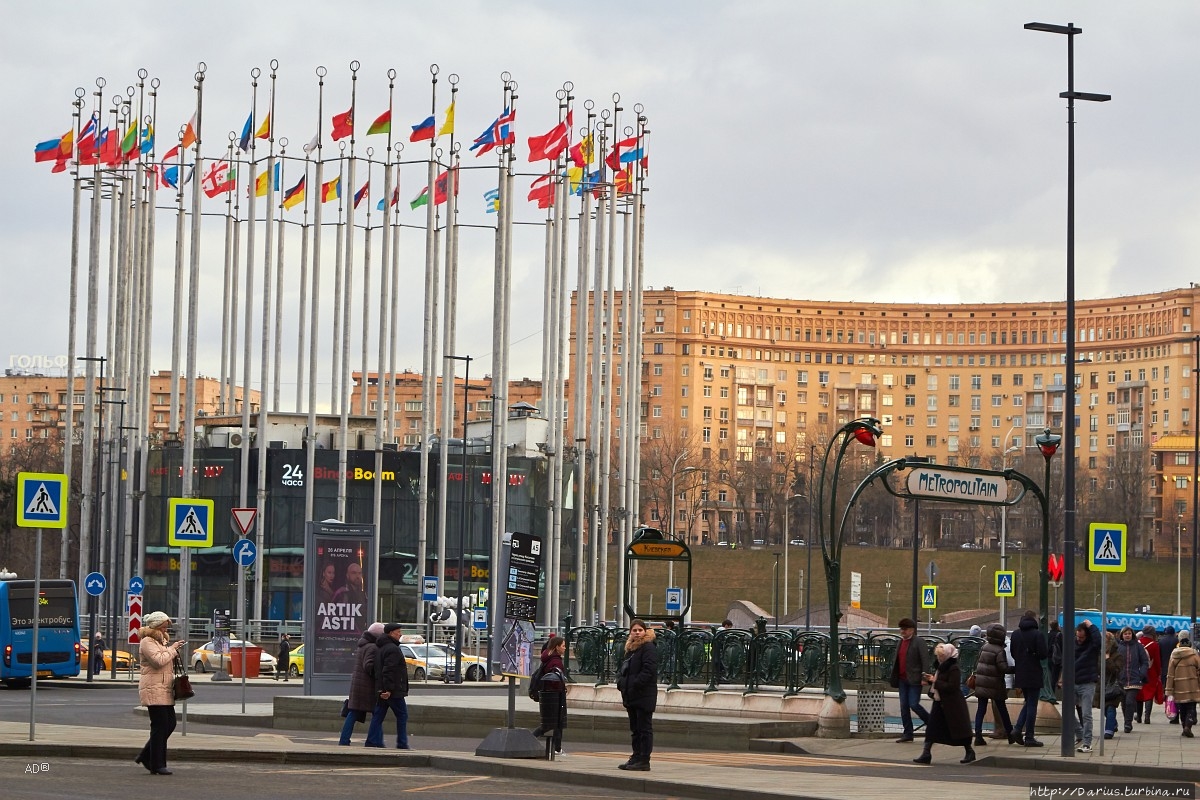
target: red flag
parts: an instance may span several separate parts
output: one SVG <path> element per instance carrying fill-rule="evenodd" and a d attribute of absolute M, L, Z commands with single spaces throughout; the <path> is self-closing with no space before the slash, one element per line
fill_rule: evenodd
<path fill-rule="evenodd" d="M 568 145 L 569 130 L 567 121 L 557 125 L 546 134 L 542 136 L 534 136 L 528 137 L 530 152 L 529 160 L 532 162 L 545 159 L 555 161 Z"/>
<path fill-rule="evenodd" d="M 628 194 L 632 192 L 632 182 L 631 167 L 615 172 L 614 179 L 615 188 L 618 194 Z"/>
<path fill-rule="evenodd" d="M 230 164 L 224 161 L 218 161 L 211 164 L 202 182 L 202 187 L 207 197 L 213 198 L 220 194 L 233 191 L 236 183 L 236 171 L 230 168 Z"/>
<path fill-rule="evenodd" d="M 536 201 L 538 209 L 548 208 L 553 205 L 555 185 L 552 180 L 552 176 L 548 174 L 534 180 L 527 198 L 529 201 Z"/>
<path fill-rule="evenodd" d="M 341 114 L 337 114 L 332 117 L 332 126 L 331 139 L 335 141 L 342 139 L 353 134 L 353 107 L 347 111 Z"/>

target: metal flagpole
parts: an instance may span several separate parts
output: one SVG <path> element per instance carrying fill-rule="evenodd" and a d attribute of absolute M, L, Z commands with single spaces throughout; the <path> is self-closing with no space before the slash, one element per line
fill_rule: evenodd
<path fill-rule="evenodd" d="M 587 451 L 589 396 L 587 392 L 587 365 L 586 350 L 589 332 L 588 313 L 590 250 L 590 226 L 591 204 L 586 182 L 589 164 L 584 163 L 580 180 L 580 202 L 577 261 L 576 324 L 576 362 L 573 380 L 574 446 L 572 451 L 575 480 L 573 517 L 575 550 L 575 582 L 573 604 L 577 617 L 584 614 L 584 587 L 591 575 L 585 556 L 585 532 L 592 533 L 588 527 L 588 480 L 585 455 Z M 585 103 L 588 120 L 583 136 L 590 134 L 593 103 L 588 99 Z"/>
<path fill-rule="evenodd" d="M 607 509 L 601 499 L 607 474 L 608 449 L 604 441 L 609 405 L 606 395 L 610 375 L 604 368 L 604 344 L 607 336 L 604 320 L 606 289 L 609 278 L 607 267 L 606 199 L 610 196 L 605 192 L 598 198 L 595 217 L 595 271 L 592 301 L 592 362 L 591 375 L 592 431 L 590 521 L 591 558 L 589 574 L 588 611 L 584 624 L 595 624 L 604 617 L 604 608 L 600 597 L 607 567 Z M 601 122 L 597 125 L 589 107 L 589 131 L 593 139 L 589 148 L 592 154 L 603 153 L 606 110 L 601 113 Z M 603 190 L 603 175 L 594 183 L 589 173 L 589 182 Z M 603 170 L 603 158 L 598 163 L 598 172 Z M 588 158 L 585 171 L 590 170 L 591 162 Z"/>
<path fill-rule="evenodd" d="M 453 394 L 456 370 L 456 362 L 448 356 L 456 352 L 457 306 L 457 228 L 454 210 L 454 192 L 451 185 L 454 178 L 455 155 L 453 137 L 448 152 L 446 175 L 447 199 L 444 258 L 445 259 L 442 314 L 442 352 L 445 356 L 442 361 L 441 402 L 441 430 L 438 465 L 438 486 L 437 549 L 438 559 L 437 572 L 439 583 L 445 592 L 445 567 L 447 560 L 448 475 L 450 450 L 449 445 L 454 426 L 454 409 Z M 427 187 L 431 207 L 438 205 L 437 182 L 441 180 L 440 176 Z M 447 79 L 451 86 L 451 105 L 456 98 L 458 75 L 452 72 Z M 463 480 L 466 475 L 464 450 Z M 435 141 L 441 137 L 435 135 Z"/>
<path fill-rule="evenodd" d="M 337 294 L 342 304 L 342 313 L 340 333 L 340 349 L 337 362 L 340 366 L 340 378 L 337 383 L 340 418 L 339 432 L 338 519 L 347 522 L 347 484 L 350 395 L 350 329 L 351 325 L 354 252 L 354 211 L 352 197 L 346 202 L 346 186 L 353 194 L 356 168 L 354 120 L 356 108 L 356 94 L 357 72 L 361 64 L 356 60 L 350 63 L 351 77 L 350 140 L 346 183 L 343 187 L 341 202 L 345 205 L 344 232 L 344 251 L 341 288 Z M 335 341 L 335 352 L 339 345 Z"/>
<path fill-rule="evenodd" d="M 430 202 L 426 209 L 423 331 L 421 444 L 419 469 L 417 568 L 420 576 L 426 575 L 427 569 L 430 441 L 434 430 L 436 389 L 437 303 L 438 270 L 436 251 L 434 204 Z M 435 160 L 434 151 L 437 139 L 436 135 L 431 141 L 427 167 L 427 186 L 432 187 L 435 179 Z M 432 77 L 431 100 L 431 114 L 436 114 L 436 93 L 438 66 L 432 63 L 430 71 Z M 423 603 L 417 603 L 416 622 L 423 622 Z"/>
<path fill-rule="evenodd" d="M 297 324 L 295 369 L 296 373 L 295 396 L 295 410 L 298 414 L 304 409 L 305 353 L 308 330 L 305 323 L 308 310 L 310 243 L 310 230 L 309 215 L 315 195 L 318 206 L 320 202 L 320 186 L 309 182 L 311 162 L 311 149 L 306 145 L 302 148 L 305 154 L 303 165 L 305 185 L 305 196 L 301 228 L 300 274 L 298 281 L 299 300 L 296 316 Z M 281 332 L 277 332 L 277 339 L 281 337 Z"/>
<path fill-rule="evenodd" d="M 241 420 L 242 424 L 240 459 L 239 507 L 248 507 L 249 498 L 248 485 L 249 481 L 250 425 L 252 374 L 251 348 L 254 319 L 254 263 L 257 193 L 257 166 L 255 160 L 256 140 L 252 134 L 247 143 L 250 167 L 247 181 L 248 197 L 248 228 L 246 240 L 246 257 L 244 299 L 243 367 Z M 257 118 L 257 86 L 261 70 L 256 67 L 251 70 L 252 82 L 252 104 L 249 122 L 251 134 L 256 130 Z M 236 617 L 246 627 L 246 611 L 244 569 L 239 572 L 238 591 L 238 609 Z M 258 528 L 262 527 L 262 520 L 258 520 Z M 268 173 L 268 184 L 271 177 Z"/>
<path fill-rule="evenodd" d="M 399 219 L 400 203 L 392 201 L 393 196 L 399 194 L 399 167 L 404 146 L 401 141 L 389 145 L 389 154 L 395 161 L 395 166 L 389 171 L 394 182 L 393 188 L 385 188 L 384 204 L 386 208 L 390 208 L 392 223 L 391 234 L 391 257 L 385 259 L 391 271 L 390 312 L 391 327 L 388 343 L 387 380 L 387 410 L 385 432 L 388 441 L 398 441 L 395 431 L 396 417 L 395 413 L 396 397 L 395 377 L 398 369 L 397 362 L 398 331 L 400 284 L 400 235 L 401 227 Z M 391 138 L 389 130 L 389 143 Z"/>
<path fill-rule="evenodd" d="M 272 397 L 270 411 L 279 413 L 281 405 L 282 334 L 286 239 L 286 224 L 282 199 L 285 184 L 281 173 L 279 189 L 281 200 L 277 206 L 274 305 L 274 320 L 272 338 Z M 279 159 L 285 168 L 287 164 L 286 149 L 288 142 L 287 137 L 279 137 L 280 148 Z M 303 175 L 305 194 L 307 198 L 306 175 Z"/>
<path fill-rule="evenodd" d="M 363 228 L 362 289 L 362 306 L 360 322 L 360 385 L 358 414 L 366 418 L 368 407 L 369 346 L 372 276 L 372 246 L 373 232 L 371 220 L 371 205 L 367 203 L 366 218 Z M 367 181 L 369 185 L 374 154 L 374 146 L 367 146 L 366 153 Z M 356 206 L 354 198 L 356 191 L 353 184 L 347 188 L 350 195 L 350 206 Z M 380 384 L 376 384 L 376 400 L 380 400 Z M 382 312 L 379 319 L 381 329 L 385 322 Z M 387 219 L 386 205 L 382 216 Z M 377 377 L 377 381 L 382 379 L 381 372 Z M 380 303 L 384 302 L 381 294 Z"/>
<path fill-rule="evenodd" d="M 315 467 L 315 453 L 318 445 L 316 427 L 317 381 L 318 370 L 321 281 L 322 210 L 324 205 L 323 160 L 321 156 L 323 119 L 323 94 L 324 78 L 327 73 L 325 66 L 318 66 L 315 71 L 318 78 L 317 131 L 315 139 L 316 160 L 314 185 L 317 192 L 314 208 L 311 287 L 312 303 L 309 326 L 309 351 L 308 366 L 309 374 L 306 437 L 305 445 L 306 453 L 304 521 L 315 520 L 313 474 Z"/>
<path fill-rule="evenodd" d="M 236 132 L 231 131 L 229 135 L 230 143 L 228 147 L 230 176 L 234 184 L 226 199 L 226 219 L 232 220 L 231 265 L 229 278 L 230 292 L 230 303 L 227 325 L 229 329 L 229 347 L 228 369 L 223 378 L 227 391 L 223 414 L 230 415 L 239 414 L 235 393 L 237 384 L 239 297 L 239 283 L 241 267 L 241 239 L 243 226 L 240 216 L 240 205 L 239 178 L 246 178 L 245 185 L 253 186 L 253 166 L 235 155 Z M 243 386 L 243 399 L 247 396 Z"/>
<path fill-rule="evenodd" d="M 72 216 L 68 305 L 67 386 L 63 444 L 63 472 L 73 480 L 72 471 L 73 465 L 76 353 L 81 221 L 82 168 L 79 157 L 79 134 L 73 137 L 72 164 L 74 168 L 72 187 Z M 59 578 L 66 579 L 70 552 L 70 529 L 65 527 L 61 530 Z M 82 109 L 87 91 L 79 86 L 75 93 L 74 129 L 79 131 Z M 93 135 L 98 139 L 100 132 L 97 122 Z"/>
<path fill-rule="evenodd" d="M 150 416 L 150 366 L 153 349 L 153 312 L 156 221 L 157 217 L 155 200 L 151 199 L 146 217 L 142 277 L 142 295 L 145 300 L 141 305 L 140 347 L 138 401 L 140 413 L 135 423 L 139 446 L 137 457 L 138 465 L 137 518 L 140 524 L 135 575 L 144 575 L 147 536 L 145 526 L 147 502 L 147 479 L 150 444 L 149 434 Z M 160 84 L 157 78 L 152 81 L 152 118 L 157 124 L 157 90 Z M 156 160 L 155 148 L 151 148 L 151 162 Z M 157 170 L 163 169 L 163 164 L 157 164 Z"/>
<path fill-rule="evenodd" d="M 613 128 L 615 142 L 617 105 L 620 96 L 614 93 L 614 107 L 611 124 L 609 109 L 601 111 L 602 127 L 598 155 L 601 181 L 605 194 L 607 224 L 606 251 L 607 295 L 604 331 L 604 356 L 608 371 L 602 388 L 603 396 L 602 431 L 599 460 L 602 497 L 600 521 L 601 531 L 601 561 L 598 572 L 600 619 L 607 619 L 608 540 L 612 524 L 610 520 L 612 487 L 611 480 L 612 463 L 613 409 L 616 384 L 615 359 L 616 339 L 615 335 L 616 273 L 616 226 L 617 218 L 615 185 L 611 176 L 607 175 L 605 157 L 608 128 Z M 623 586 L 623 562 L 618 552 L 618 587 Z M 615 622 L 622 619 L 622 613 L 615 613 L 611 619 Z M 615 540 L 619 547 L 622 538 L 618 533 Z M 618 516 L 618 524 L 624 524 Z"/>

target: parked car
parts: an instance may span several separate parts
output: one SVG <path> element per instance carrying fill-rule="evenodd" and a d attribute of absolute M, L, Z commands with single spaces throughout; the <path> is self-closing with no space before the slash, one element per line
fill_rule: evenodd
<path fill-rule="evenodd" d="M 965 542 L 961 545 L 961 549 L 968 550 L 980 550 L 983 548 L 981 546 L 973 542 Z"/>
<path fill-rule="evenodd" d="M 121 650 L 116 650 L 116 666 L 117 670 L 127 671 L 140 669 L 140 663 L 137 657 L 127 651 Z M 89 666 L 89 643 L 82 640 L 80 644 L 81 650 L 81 672 L 86 674 Z M 113 650 L 105 648 L 102 655 L 103 669 L 108 670 L 112 668 Z"/>
<path fill-rule="evenodd" d="M 464 648 L 461 659 L 464 673 L 464 677 L 466 681 L 480 682 L 488 680 L 487 655 L 476 656 L 468 653 L 468 649 Z M 441 646 L 446 650 L 452 665 L 455 659 L 455 645 L 452 641 Z M 482 652 L 486 653 L 486 648 Z"/>
<path fill-rule="evenodd" d="M 290 650 L 288 672 L 290 677 L 299 677 L 303 675 L 305 662 L 304 657 L 304 643 Z"/>
<path fill-rule="evenodd" d="M 796 538 L 790 539 L 789 545 L 793 547 L 803 547 L 807 545 L 804 539 Z"/>
<path fill-rule="evenodd" d="M 406 643 L 402 641 L 399 646 L 408 668 L 410 679 L 421 681 L 431 678 L 441 680 L 454 678 L 455 661 L 449 653 L 439 645 L 426 643 L 414 644 Z"/>
<path fill-rule="evenodd" d="M 720 547 L 728 547 L 730 543 L 727 541 L 722 540 L 717 542 L 716 545 Z"/>
<path fill-rule="evenodd" d="M 210 640 L 195 651 L 192 656 L 192 668 L 199 672 L 215 671 L 224 670 L 228 671 L 230 663 L 230 657 L 229 653 L 242 647 L 242 640 L 230 640 L 228 644 L 228 652 L 221 654 L 216 651 L 214 642 Z M 266 675 L 275 671 L 277 659 L 264 649 L 260 656 L 260 675 Z M 254 647 L 259 646 L 251 642 L 247 642 L 246 647 Z"/>
<path fill-rule="evenodd" d="M 761 539 L 754 539 L 753 541 L 753 545 L 756 546 L 764 546 L 765 544 L 765 540 Z"/>

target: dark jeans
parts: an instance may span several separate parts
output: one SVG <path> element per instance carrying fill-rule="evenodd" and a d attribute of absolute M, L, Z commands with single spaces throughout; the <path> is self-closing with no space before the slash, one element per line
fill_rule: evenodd
<path fill-rule="evenodd" d="M 1013 726 L 1010 720 L 1005 702 L 1001 700 L 990 700 L 989 698 L 977 696 L 978 704 L 975 719 L 975 733 L 977 737 L 981 737 L 983 723 L 989 702 L 993 705 L 995 721 L 995 728 L 996 732 L 1003 730 L 1006 734 L 1011 735 Z"/>
<path fill-rule="evenodd" d="M 389 707 L 394 713 L 397 720 L 397 749 L 409 749 L 406 726 L 408 714 L 405 698 L 394 694 L 386 701 L 378 701 L 373 711 L 365 743 L 366 747 L 384 747 L 383 736 L 383 721 Z"/>
<path fill-rule="evenodd" d="M 1137 699 L 1141 687 L 1136 688 L 1125 689 L 1122 699 L 1122 709 L 1125 727 L 1130 727 L 1133 722 L 1135 710 L 1140 710 L 1140 705 Z"/>
<path fill-rule="evenodd" d="M 1180 724 L 1187 728 L 1192 727 L 1196 722 L 1196 715 L 1197 703 L 1194 701 L 1186 703 L 1177 703 L 1178 716 L 1180 720 Z"/>
<path fill-rule="evenodd" d="M 339 744 L 344 746 L 351 744 L 351 739 L 356 723 L 360 721 L 359 715 L 362 714 L 365 719 L 365 712 L 360 712 L 348 709 L 341 733 Z"/>
<path fill-rule="evenodd" d="M 649 763 L 653 747 L 652 712 L 636 708 L 626 708 L 627 712 L 631 734 L 632 746 L 632 762 Z"/>
<path fill-rule="evenodd" d="M 1014 732 L 1022 736 L 1025 741 L 1033 741 L 1035 737 L 1035 728 L 1039 697 L 1041 689 L 1036 687 L 1032 688 L 1021 687 L 1024 703 L 1014 727 Z"/>
<path fill-rule="evenodd" d="M 929 714 L 920 704 L 921 688 L 920 684 L 911 684 L 901 678 L 898 689 L 900 704 L 900 713 L 904 737 L 912 737 L 913 731 L 912 713 L 915 712 L 924 723 L 928 724 Z"/>
<path fill-rule="evenodd" d="M 139 755 L 138 759 L 144 766 L 152 771 L 161 770 L 167 768 L 167 741 L 176 726 L 176 713 L 173 705 L 156 706 L 148 706 L 150 722 L 150 736 Z"/>

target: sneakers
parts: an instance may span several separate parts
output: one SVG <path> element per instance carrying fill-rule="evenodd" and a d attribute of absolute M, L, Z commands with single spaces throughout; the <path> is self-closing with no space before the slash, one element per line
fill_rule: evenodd
<path fill-rule="evenodd" d="M 1081 744 L 1076 747 L 1076 751 L 1080 753 L 1091 753 L 1092 749 L 1090 745 L 1085 744 Z"/>

